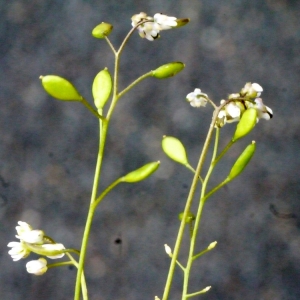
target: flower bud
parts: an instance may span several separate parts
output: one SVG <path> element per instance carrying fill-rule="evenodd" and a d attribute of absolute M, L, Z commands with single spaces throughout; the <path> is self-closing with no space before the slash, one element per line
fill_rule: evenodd
<path fill-rule="evenodd" d="M 172 62 L 161 66 L 155 70 L 152 71 L 152 76 L 159 79 L 162 79 L 174 76 L 175 75 L 181 71 L 182 71 L 185 66 L 186 65 L 181 62 Z"/>
<path fill-rule="evenodd" d="M 42 258 L 37 259 L 39 260 L 34 260 L 27 262 L 26 266 L 27 272 L 36 275 L 42 275 L 47 271 L 48 267 L 47 268 L 47 263 L 46 259 Z"/>
<path fill-rule="evenodd" d="M 160 162 L 158 161 L 156 162 L 152 162 L 145 165 L 140 168 L 133 171 L 122 177 L 121 180 L 122 182 L 126 182 L 131 183 L 141 181 L 147 178 L 148 177 L 157 170 L 160 164 Z"/>
<path fill-rule="evenodd" d="M 110 74 L 107 68 L 105 68 L 105 69 L 99 72 L 96 76 L 93 82 L 92 91 L 92 93 L 94 98 L 94 102 L 97 109 L 102 109 L 109 98 L 112 88 L 112 79 Z"/>
<path fill-rule="evenodd" d="M 184 146 L 179 139 L 169 136 L 164 136 L 162 140 L 162 148 L 165 153 L 169 157 L 173 160 L 184 165 L 188 165 L 188 161 L 186 151 Z"/>
<path fill-rule="evenodd" d="M 190 20 L 189 18 L 185 18 L 181 19 L 176 19 L 177 24 L 176 28 L 184 26 L 188 24 Z"/>
<path fill-rule="evenodd" d="M 213 241 L 215 242 L 210 243 L 208 247 L 207 246 L 207 250 L 211 250 L 214 249 L 217 244 L 217 241 Z"/>
<path fill-rule="evenodd" d="M 245 168 L 251 159 L 254 154 L 256 147 L 255 141 L 251 141 L 253 142 L 245 148 L 245 149 L 236 161 L 233 166 L 227 178 L 228 182 L 232 180 L 240 174 Z"/>
<path fill-rule="evenodd" d="M 109 35 L 112 31 L 113 30 L 113 26 L 112 25 L 108 23 L 102 22 L 102 23 L 96 26 L 92 31 L 92 35 L 96 38 L 100 38 L 100 39 L 104 38 L 104 37 Z"/>
<path fill-rule="evenodd" d="M 59 100 L 70 101 L 81 101 L 82 97 L 73 85 L 67 80 L 61 77 L 54 75 L 47 75 L 45 76 L 40 76 L 41 81 L 43 86 L 47 93 L 51 95 L 53 97 Z"/>
<path fill-rule="evenodd" d="M 190 223 L 195 220 L 195 215 L 193 213 L 189 212 L 188 213 L 186 217 L 185 222 L 186 223 L 188 223 L 186 224 Z M 182 221 L 184 213 L 185 212 L 183 212 L 178 215 L 180 216 L 178 216 L 180 221 Z"/>
<path fill-rule="evenodd" d="M 232 140 L 234 142 L 248 134 L 253 129 L 257 122 L 257 110 L 254 108 L 248 108 L 242 115 L 242 116 L 238 124 Z"/>

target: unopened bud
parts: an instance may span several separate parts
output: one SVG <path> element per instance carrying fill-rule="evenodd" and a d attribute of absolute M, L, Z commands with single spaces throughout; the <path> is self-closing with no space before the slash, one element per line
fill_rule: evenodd
<path fill-rule="evenodd" d="M 210 250 L 214 249 L 217 244 L 217 241 L 213 241 L 215 242 L 210 243 L 208 247 L 206 248 L 209 250 Z"/>
<path fill-rule="evenodd" d="M 165 250 L 165 251 L 167 254 L 168 255 L 171 257 L 172 257 L 172 251 L 170 247 L 166 244 L 164 244 Z"/>
<path fill-rule="evenodd" d="M 189 23 L 190 19 L 186 18 L 182 18 L 184 19 L 176 19 L 177 25 L 177 26 L 174 27 L 176 28 L 181 27 L 187 25 Z"/>
<path fill-rule="evenodd" d="M 195 215 L 193 213 L 189 212 L 188 212 L 186 217 L 185 219 L 185 223 L 188 223 L 186 224 L 193 222 L 195 219 Z M 183 219 L 184 212 L 180 213 L 178 217 L 180 221 Z"/>

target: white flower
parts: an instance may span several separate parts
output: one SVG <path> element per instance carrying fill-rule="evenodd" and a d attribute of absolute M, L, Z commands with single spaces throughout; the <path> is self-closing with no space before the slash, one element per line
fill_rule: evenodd
<path fill-rule="evenodd" d="M 22 236 L 22 234 L 29 232 L 33 229 L 32 228 L 28 223 L 20 221 L 18 221 L 19 226 L 16 226 L 16 230 L 19 236 Z"/>
<path fill-rule="evenodd" d="M 221 111 L 219 112 L 217 122 L 216 120 L 216 125 L 219 127 L 221 127 L 225 125 L 226 123 L 230 123 L 235 122 L 240 120 L 241 112 L 241 110 L 239 106 L 234 102 L 229 102 L 229 103 L 225 105 Z M 225 101 L 226 100 L 221 100 L 221 104 L 223 104 Z"/>
<path fill-rule="evenodd" d="M 240 94 L 242 97 L 246 97 L 254 99 L 257 97 L 259 97 L 263 91 L 263 88 L 257 83 L 251 83 L 249 82 L 245 84 L 245 85 L 241 90 Z"/>
<path fill-rule="evenodd" d="M 64 245 L 62 244 L 57 243 L 55 244 L 45 244 L 41 246 L 43 249 L 44 250 L 49 251 L 49 254 L 52 252 L 56 253 L 61 251 L 65 249 Z M 48 258 L 55 259 L 63 257 L 65 255 L 64 251 L 63 253 L 54 254 L 54 255 L 47 255 Z"/>
<path fill-rule="evenodd" d="M 260 85 L 256 83 L 252 83 L 251 87 L 257 92 L 256 98 L 257 97 L 259 97 L 263 91 L 263 89 Z"/>
<path fill-rule="evenodd" d="M 189 104 L 193 107 L 199 107 L 204 106 L 205 108 L 207 101 L 208 97 L 207 94 L 202 93 L 200 89 L 198 88 L 197 87 L 194 91 L 194 92 L 189 93 L 186 97 L 187 101 L 191 103 Z"/>
<path fill-rule="evenodd" d="M 254 107 L 257 111 L 257 115 L 258 119 L 264 118 L 262 119 L 268 120 L 272 118 L 273 117 L 273 113 L 272 109 L 264 105 L 262 100 L 261 98 L 257 98 L 254 100 L 256 104 L 255 105 L 251 103 L 249 106 L 250 107 Z"/>
<path fill-rule="evenodd" d="M 149 17 L 148 17 L 146 13 L 142 12 L 141 13 L 133 15 L 131 19 L 132 21 L 132 26 L 134 27 L 140 22 L 144 20 L 146 20 L 150 18 L 151 19 L 153 18 Z"/>
<path fill-rule="evenodd" d="M 30 230 L 32 231 L 22 233 L 20 236 L 16 235 L 16 237 L 25 242 L 33 244 L 39 244 L 43 243 L 44 236 L 44 232 L 41 230 Z"/>
<path fill-rule="evenodd" d="M 16 226 L 16 230 L 18 234 L 18 235 L 15 236 L 22 241 L 33 244 L 39 244 L 43 243 L 44 236 L 44 232 L 41 230 L 33 230 L 31 226 L 25 222 L 20 221 L 18 222 L 19 226 Z"/>
<path fill-rule="evenodd" d="M 140 22 L 147 21 L 137 27 L 140 36 L 149 40 L 152 41 L 155 39 L 160 37 L 159 33 L 161 30 L 165 30 L 170 29 L 177 26 L 177 21 L 176 23 L 177 18 L 164 15 L 160 13 L 154 14 L 154 18 L 146 15 L 148 14 L 142 12 L 138 14 L 136 14 L 131 18 L 133 27 L 136 27 Z"/>
<path fill-rule="evenodd" d="M 154 16 L 154 22 L 158 25 L 158 29 L 161 30 L 167 30 L 177 26 L 177 21 L 176 23 L 177 18 L 175 17 L 170 17 L 161 13 L 156 13 Z"/>
<path fill-rule="evenodd" d="M 36 275 L 42 275 L 46 272 L 48 268 L 47 267 L 47 263 L 46 259 L 42 258 L 37 259 L 39 260 L 33 260 L 28 262 L 26 265 L 27 272 Z"/>
<path fill-rule="evenodd" d="M 159 29 L 156 24 L 156 23 L 153 22 L 153 18 L 148 16 L 147 15 L 146 13 L 142 12 L 140 13 L 135 15 L 131 17 L 132 22 L 132 26 L 134 27 L 139 23 L 146 20 L 148 21 L 142 24 L 137 28 L 140 36 L 143 38 L 146 38 L 151 41 L 159 37 Z"/>
<path fill-rule="evenodd" d="M 30 254 L 30 250 L 27 250 L 23 242 L 9 242 L 7 246 L 12 248 L 12 249 L 8 251 L 9 255 L 12 257 L 13 261 L 17 261 L 23 258 L 25 258 Z"/>

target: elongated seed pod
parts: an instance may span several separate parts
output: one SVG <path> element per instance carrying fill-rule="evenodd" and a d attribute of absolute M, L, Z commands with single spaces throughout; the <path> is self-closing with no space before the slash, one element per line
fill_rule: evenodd
<path fill-rule="evenodd" d="M 122 177 L 121 180 L 123 182 L 131 183 L 141 181 L 145 179 L 155 172 L 158 168 L 160 164 L 160 162 L 158 161 L 156 162 L 152 162 L 145 165 L 140 168 L 133 171 Z"/>
<path fill-rule="evenodd" d="M 255 141 L 252 141 L 252 143 L 246 147 L 234 164 L 227 178 L 228 182 L 232 180 L 240 174 L 245 168 L 251 159 L 255 152 L 256 146 L 256 145 Z"/>
<path fill-rule="evenodd" d="M 243 114 L 238 124 L 232 140 L 234 142 L 248 134 L 253 129 L 257 122 L 257 112 L 255 108 L 248 108 Z"/>

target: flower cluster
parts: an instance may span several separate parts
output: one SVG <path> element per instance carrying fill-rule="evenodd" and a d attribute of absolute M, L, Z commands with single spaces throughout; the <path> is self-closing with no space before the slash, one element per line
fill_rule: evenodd
<path fill-rule="evenodd" d="M 251 107 L 256 109 L 257 113 L 257 123 L 261 119 L 269 120 L 273 115 L 272 109 L 264 105 L 262 100 L 263 99 L 259 98 L 263 90 L 263 89 L 259 84 L 255 83 L 246 83 L 239 93 L 229 95 L 228 100 L 221 100 L 220 104 L 222 105 L 225 104 L 219 113 L 216 123 L 216 127 L 223 127 L 226 123 L 230 123 L 239 121 L 244 111 Z M 202 93 L 200 89 L 195 89 L 194 92 L 188 94 L 186 98 L 190 105 L 194 107 L 198 107 L 205 106 L 207 102 L 208 98 L 206 94 Z"/>
<path fill-rule="evenodd" d="M 147 16 L 147 14 L 143 12 L 136 14 L 131 18 L 132 22 L 132 26 L 135 27 L 140 23 L 143 23 L 137 27 L 140 36 L 149 40 L 149 41 L 153 41 L 155 39 L 160 37 L 159 33 L 163 30 L 167 30 L 178 26 L 178 19 L 175 17 L 170 17 L 161 13 L 156 13 L 153 17 Z M 186 24 L 188 21 L 186 18 L 185 20 Z M 184 21 L 179 19 L 180 23 Z"/>
<path fill-rule="evenodd" d="M 18 261 L 19 260 L 27 257 L 32 252 L 42 255 L 46 256 L 52 259 L 55 259 L 63 257 L 65 253 L 64 249 L 65 249 L 64 245 L 52 242 L 50 244 L 50 238 L 46 237 L 42 230 L 34 230 L 30 225 L 25 222 L 19 221 L 16 227 L 17 234 L 16 237 L 21 241 L 17 242 L 9 242 L 7 246 L 11 248 L 8 252 L 14 261 Z M 28 262 L 26 266 L 28 272 L 37 275 L 42 275 L 47 269 L 47 261 L 43 258 L 39 258 L 41 259 Z"/>

